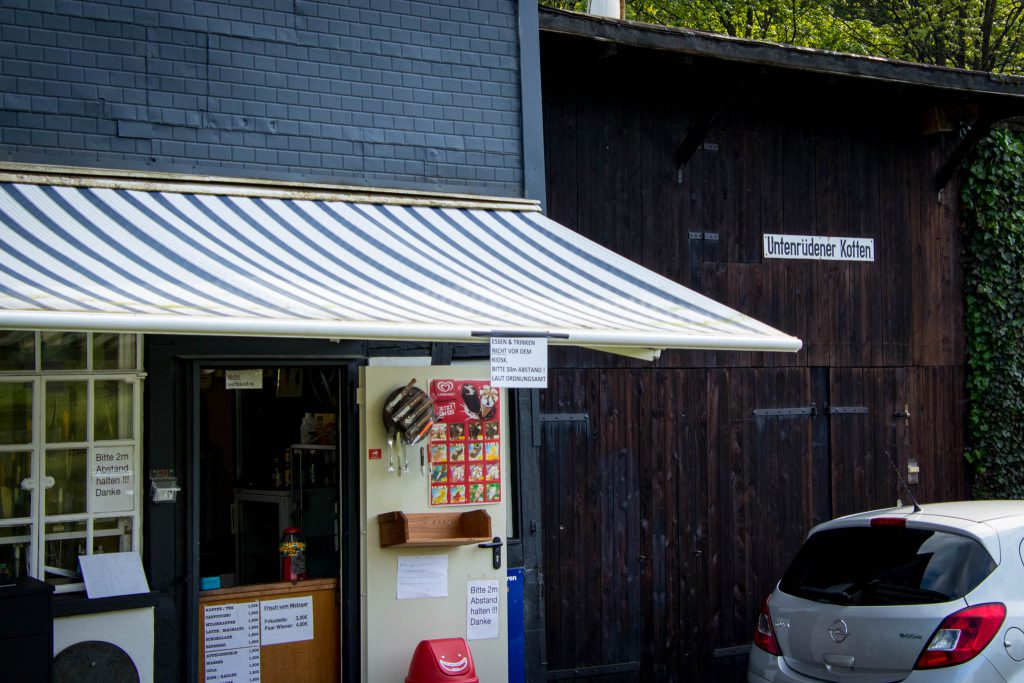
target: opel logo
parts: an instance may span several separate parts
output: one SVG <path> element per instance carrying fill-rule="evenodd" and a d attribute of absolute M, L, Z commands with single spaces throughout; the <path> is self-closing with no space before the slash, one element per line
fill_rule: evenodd
<path fill-rule="evenodd" d="M 841 643 L 848 637 L 848 625 L 844 620 L 840 619 L 832 623 L 828 630 L 831 640 L 836 643 Z"/>

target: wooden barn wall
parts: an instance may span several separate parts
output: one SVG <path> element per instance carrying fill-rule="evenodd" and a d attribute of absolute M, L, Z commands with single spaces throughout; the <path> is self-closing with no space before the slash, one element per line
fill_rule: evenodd
<path fill-rule="evenodd" d="M 758 607 L 813 524 L 834 516 L 906 501 L 889 459 L 906 475 L 910 459 L 920 465 L 920 482 L 912 488 L 921 502 L 965 497 L 963 329 L 956 180 L 938 202 L 933 177 L 956 143 L 950 135 L 922 135 L 917 94 L 762 72 L 741 73 L 698 60 L 633 58 L 625 51 L 542 35 L 548 213 L 554 219 L 669 278 L 804 340 L 799 353 L 668 352 L 651 364 L 583 350 L 551 348 L 549 386 L 542 394 L 543 533 L 548 677 L 597 681 L 742 681 Z M 877 250 L 874 263 L 761 259 L 763 233 L 872 237 Z M 721 112 L 698 150 L 680 170 L 675 163 L 676 150 L 702 112 L 721 103 Z"/>

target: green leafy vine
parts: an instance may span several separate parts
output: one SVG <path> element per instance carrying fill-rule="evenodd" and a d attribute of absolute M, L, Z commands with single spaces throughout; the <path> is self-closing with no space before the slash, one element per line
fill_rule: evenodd
<path fill-rule="evenodd" d="M 977 475 L 973 491 L 975 498 L 1024 498 L 1024 135 L 998 129 L 978 145 L 967 173 L 963 193 L 963 213 L 965 226 L 966 372 L 969 409 L 966 459 L 973 464 Z"/>

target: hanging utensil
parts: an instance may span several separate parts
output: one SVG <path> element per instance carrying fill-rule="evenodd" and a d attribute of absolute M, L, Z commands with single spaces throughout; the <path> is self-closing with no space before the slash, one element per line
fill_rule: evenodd
<path fill-rule="evenodd" d="M 388 398 L 385 404 L 384 409 L 385 413 L 388 413 L 394 410 L 402 399 L 411 391 L 416 381 L 416 378 L 412 378 L 407 385 L 404 386 L 393 392 Z"/>
<path fill-rule="evenodd" d="M 394 458 L 394 444 L 395 434 L 393 430 L 389 430 L 387 434 L 388 455 L 389 453 L 387 472 L 390 473 L 395 473 Z"/>
<path fill-rule="evenodd" d="M 428 399 L 416 409 L 408 414 L 402 422 L 403 427 L 408 430 L 414 426 L 420 424 L 423 417 L 428 414 L 433 414 L 433 405 Z"/>
<path fill-rule="evenodd" d="M 419 412 L 423 406 L 430 406 L 431 402 L 428 396 L 423 392 L 417 389 L 416 391 L 409 394 L 399 403 L 392 413 L 392 417 L 396 423 L 408 424 L 411 419 L 411 416 Z"/>
<path fill-rule="evenodd" d="M 422 439 L 434 423 L 434 410 L 433 402 L 427 393 L 414 385 L 415 378 L 406 385 L 396 389 L 385 399 L 383 420 L 388 437 L 389 460 L 388 473 L 396 472 L 400 476 L 410 474 L 409 448 Z M 400 450 L 398 457 L 397 469 L 394 460 L 394 443 L 397 439 Z M 425 464 L 421 453 L 421 473 L 425 473 Z"/>
<path fill-rule="evenodd" d="M 419 451 L 420 457 L 420 470 L 421 478 L 425 478 L 425 448 L 421 446 Z"/>

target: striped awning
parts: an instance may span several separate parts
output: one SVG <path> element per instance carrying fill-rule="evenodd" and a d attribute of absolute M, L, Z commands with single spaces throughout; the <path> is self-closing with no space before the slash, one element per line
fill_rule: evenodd
<path fill-rule="evenodd" d="M 640 356 L 664 348 L 796 351 L 802 342 L 647 270 L 531 210 L 488 209 L 334 200 L 296 195 L 288 197 L 93 186 L 0 182 L 0 328 L 393 340 L 486 341 L 488 336 L 547 335 L 552 343 L 598 348 Z"/>

